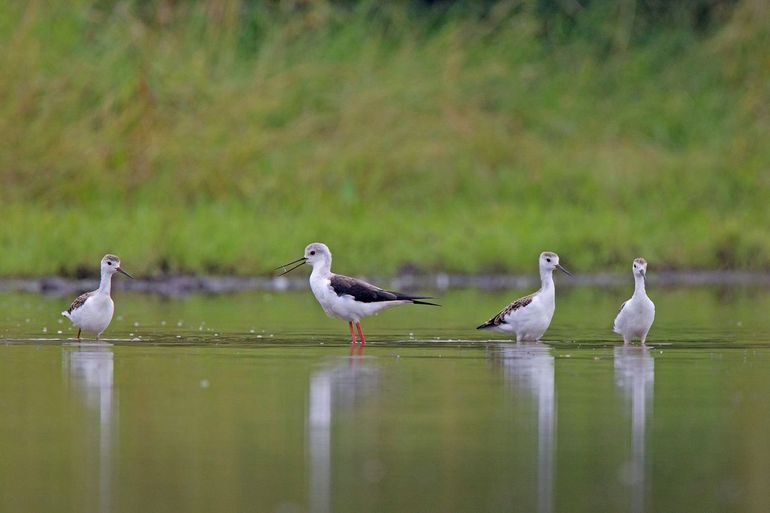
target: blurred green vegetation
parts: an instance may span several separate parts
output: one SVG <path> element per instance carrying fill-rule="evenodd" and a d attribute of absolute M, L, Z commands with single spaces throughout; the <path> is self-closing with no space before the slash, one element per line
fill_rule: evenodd
<path fill-rule="evenodd" d="M 74 274 L 95 267 L 103 252 L 119 253 L 128 271 L 150 274 L 159 272 L 260 273 L 299 256 L 307 243 L 320 239 L 330 245 L 342 272 L 391 274 L 406 269 L 459 272 L 532 271 L 539 251 L 553 249 L 576 271 L 625 270 L 631 258 L 644 254 L 653 267 L 770 269 L 770 7 L 762 0 L 681 3 L 682 8 L 647 13 L 648 2 L 593 2 L 570 13 L 545 0 L 441 5 L 303 2 L 31 2 L 2 2 L 0 16 L 0 275 Z"/>

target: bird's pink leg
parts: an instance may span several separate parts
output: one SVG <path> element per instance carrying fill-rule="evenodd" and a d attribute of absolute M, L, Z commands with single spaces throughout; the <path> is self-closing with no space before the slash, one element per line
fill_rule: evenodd
<path fill-rule="evenodd" d="M 359 340 L 360 342 L 358 354 L 363 356 L 364 346 L 366 342 L 366 341 L 361 328 L 360 322 L 357 322 L 356 324 L 359 336 Z"/>
<path fill-rule="evenodd" d="M 364 337 L 360 323 L 361 322 L 356 323 L 356 324 L 359 336 L 360 343 L 362 346 L 365 345 L 366 341 Z"/>
<path fill-rule="evenodd" d="M 354 349 L 356 345 L 356 339 L 354 330 L 353 323 L 352 321 L 349 321 L 349 325 L 352 342 L 351 345 L 351 355 L 353 355 Z"/>

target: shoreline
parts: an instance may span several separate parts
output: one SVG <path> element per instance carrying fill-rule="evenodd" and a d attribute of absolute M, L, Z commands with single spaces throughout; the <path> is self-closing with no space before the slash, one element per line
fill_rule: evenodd
<path fill-rule="evenodd" d="M 140 278 L 133 280 L 113 280 L 113 287 L 117 290 L 169 296 L 185 296 L 193 294 L 223 294 L 247 291 L 267 291 L 276 292 L 307 289 L 307 276 L 288 277 L 216 276 L 168 275 L 164 276 Z M 534 276 L 493 274 L 489 275 L 438 274 L 404 275 L 388 278 L 362 278 L 389 289 L 406 291 L 423 290 L 477 289 L 484 290 L 520 289 L 537 286 L 538 278 Z M 650 285 L 667 287 L 672 286 L 690 287 L 705 286 L 737 286 L 770 287 L 770 272 L 724 271 L 671 271 L 656 273 L 647 280 Z M 0 278 L 0 292 L 21 292 L 63 295 L 97 289 L 98 278 L 75 279 L 58 277 L 36 278 Z M 631 281 L 627 273 L 597 273 L 580 275 L 559 280 L 559 287 L 612 287 L 626 285 Z"/>

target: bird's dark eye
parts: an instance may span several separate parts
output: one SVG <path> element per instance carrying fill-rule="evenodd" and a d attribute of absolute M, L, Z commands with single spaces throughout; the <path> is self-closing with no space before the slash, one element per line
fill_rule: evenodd
<path fill-rule="evenodd" d="M 310 254 L 311 256 L 316 254 L 316 251 L 311 251 Z"/>
<path fill-rule="evenodd" d="M 108 261 L 107 264 L 111 266 L 112 264 L 112 262 Z"/>
<path fill-rule="evenodd" d="M 551 258 L 547 258 L 547 260 L 546 258 L 547 262 L 551 263 L 549 262 L 551 262 Z"/>

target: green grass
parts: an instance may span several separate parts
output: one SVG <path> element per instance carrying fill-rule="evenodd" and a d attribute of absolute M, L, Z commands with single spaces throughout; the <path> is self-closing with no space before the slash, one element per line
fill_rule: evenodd
<path fill-rule="evenodd" d="M 103 252 L 119 253 L 127 269 L 146 275 L 163 271 L 260 273 L 299 256 L 307 243 L 318 240 L 329 244 L 345 272 L 392 274 L 405 267 L 456 272 L 531 271 L 540 250 L 555 250 L 576 270 L 625 269 L 632 258 L 643 254 L 653 267 L 770 269 L 770 51 L 770 13 L 761 0 L 744 0 L 729 21 L 705 34 L 668 24 L 625 46 L 606 38 L 566 37 L 556 43 L 542 40 L 530 9 L 486 17 L 418 16 L 404 7 L 374 11 L 367 3 L 350 10 L 319 3 L 306 10 L 287 13 L 271 8 L 243 9 L 237 2 L 184 4 L 171 9 L 140 13 L 124 4 L 109 8 L 83 1 L 59 6 L 6 2 L 0 12 L 0 275 L 71 274 L 84 267 L 95 267 Z"/>

